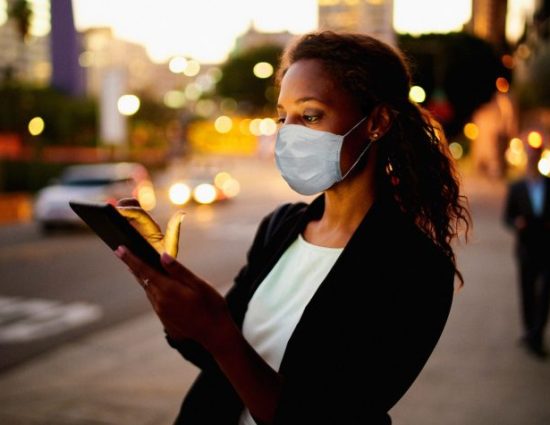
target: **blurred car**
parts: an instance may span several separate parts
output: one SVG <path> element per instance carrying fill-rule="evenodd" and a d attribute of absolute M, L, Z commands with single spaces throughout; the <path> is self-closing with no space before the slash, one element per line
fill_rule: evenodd
<path fill-rule="evenodd" d="M 193 202 L 199 204 L 210 204 L 221 201 L 231 199 L 237 196 L 240 191 L 240 183 L 229 172 L 218 167 L 207 164 L 187 164 L 180 167 L 184 170 L 183 176 L 172 176 L 168 190 L 168 196 L 171 203 L 175 205 L 180 206 Z"/>
<path fill-rule="evenodd" d="M 75 224 L 79 225 L 83 223 L 79 217 L 73 212 L 68 203 L 72 200 L 115 203 L 119 199 L 125 197 L 134 197 L 139 200 L 144 209 L 149 210 L 154 209 L 156 202 L 155 190 L 149 172 L 142 164 L 129 162 L 119 162 L 117 163 L 110 163 L 75 165 L 67 167 L 55 183 L 45 187 L 38 192 L 34 204 L 34 220 L 39 223 L 43 230 L 49 230 L 60 225 Z"/>

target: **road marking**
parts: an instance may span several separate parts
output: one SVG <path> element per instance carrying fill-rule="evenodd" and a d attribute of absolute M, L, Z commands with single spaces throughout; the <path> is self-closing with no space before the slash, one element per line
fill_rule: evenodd
<path fill-rule="evenodd" d="M 0 344 L 21 343 L 43 338 L 60 333 L 65 331 L 97 320 L 103 315 L 100 307 L 89 303 L 79 302 L 64 304 L 58 301 L 34 298 L 8 297 L 0 296 Z"/>

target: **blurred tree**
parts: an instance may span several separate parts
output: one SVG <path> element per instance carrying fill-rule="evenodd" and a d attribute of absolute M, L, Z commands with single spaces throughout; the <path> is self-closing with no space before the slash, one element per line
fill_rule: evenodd
<path fill-rule="evenodd" d="M 222 67 L 222 77 L 216 86 L 217 95 L 226 98 L 231 98 L 237 101 L 239 110 L 244 113 L 255 113 L 268 111 L 273 111 L 276 101 L 274 85 L 274 74 L 266 78 L 260 78 L 254 75 L 253 70 L 256 64 L 262 62 L 266 62 L 272 65 L 273 69 L 277 68 L 282 50 L 281 46 L 273 45 L 264 45 L 234 54 L 228 59 Z"/>
<path fill-rule="evenodd" d="M 3 70 L 3 79 L 6 81 L 11 81 L 16 77 L 17 71 L 17 62 L 21 61 L 24 54 L 25 44 L 28 40 L 32 16 L 32 9 L 28 0 L 14 0 L 8 10 L 8 19 L 14 21 L 17 29 L 17 33 L 20 39 L 20 43 L 17 43 L 17 53 L 12 63 L 5 66 Z"/>
<path fill-rule="evenodd" d="M 32 9 L 30 4 L 28 0 L 15 0 L 12 4 L 8 12 L 8 17 L 16 22 L 18 33 L 22 41 L 26 41 L 29 34 L 30 27 L 30 23 L 32 18 Z"/>
<path fill-rule="evenodd" d="M 487 42 L 476 36 L 465 33 L 452 33 L 448 34 L 428 34 L 417 37 L 409 35 L 399 35 L 398 44 L 410 60 L 412 67 L 414 84 L 422 86 L 426 92 L 426 100 L 424 104 L 441 122 L 448 137 L 453 138 L 461 132 L 464 125 L 470 118 L 472 113 L 481 105 L 490 100 L 496 90 L 495 83 L 497 77 L 502 76 L 510 78 L 509 72 L 501 63 L 498 52 Z"/>
<path fill-rule="evenodd" d="M 89 99 L 73 98 L 51 88 L 37 88 L 20 84 L 10 83 L 0 87 L 0 132 L 17 133 L 23 141 L 28 139 L 27 125 L 32 118 L 38 116 L 44 120 L 45 127 L 40 139 L 46 145 L 96 146 L 97 141 L 97 106 L 95 101 Z"/>

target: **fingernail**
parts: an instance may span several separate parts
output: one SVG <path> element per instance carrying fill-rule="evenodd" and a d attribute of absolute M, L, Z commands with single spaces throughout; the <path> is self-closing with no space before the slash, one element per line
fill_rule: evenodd
<path fill-rule="evenodd" d="M 166 253 L 163 253 L 161 257 L 162 262 L 167 265 L 171 265 L 175 263 L 175 259 L 173 257 Z"/>
<path fill-rule="evenodd" d="M 125 251 L 124 247 L 121 245 L 122 246 L 118 246 L 116 250 L 114 251 L 116 256 L 120 258 L 124 255 Z"/>

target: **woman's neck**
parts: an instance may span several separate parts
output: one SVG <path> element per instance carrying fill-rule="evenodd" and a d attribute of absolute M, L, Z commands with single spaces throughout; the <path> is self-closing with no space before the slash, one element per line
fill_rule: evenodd
<path fill-rule="evenodd" d="M 325 192 L 324 212 L 319 220 L 310 222 L 304 232 L 304 238 L 309 242 L 319 246 L 336 247 L 342 247 L 346 245 L 374 202 L 375 196 L 374 186 L 372 177 L 366 173 L 362 173 L 349 179 L 339 183 Z"/>

